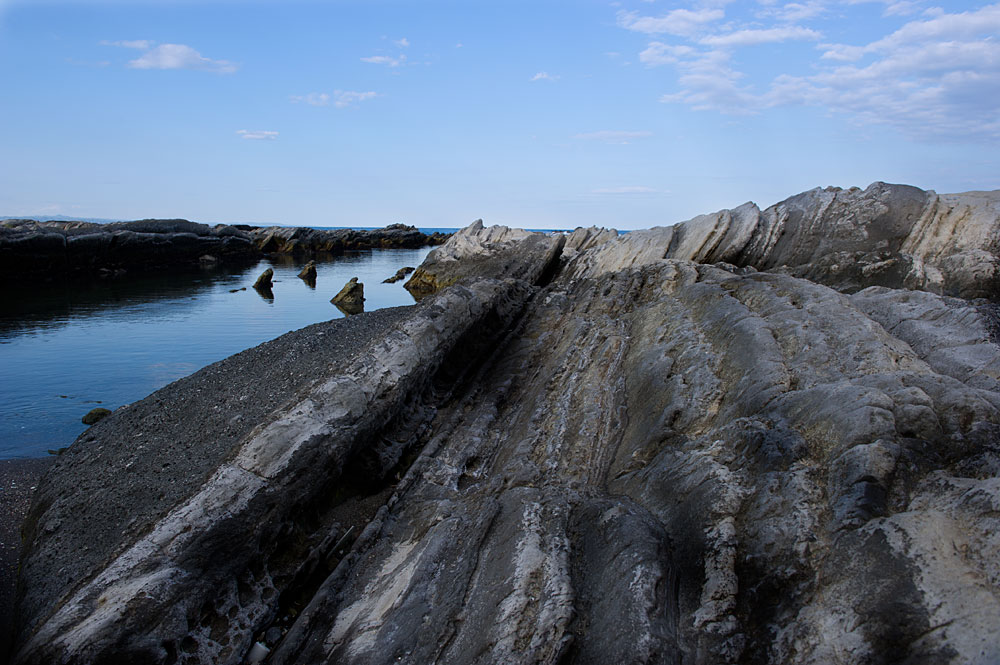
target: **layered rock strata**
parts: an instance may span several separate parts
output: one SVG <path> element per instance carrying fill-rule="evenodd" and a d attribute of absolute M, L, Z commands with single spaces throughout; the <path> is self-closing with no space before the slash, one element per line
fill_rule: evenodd
<path fill-rule="evenodd" d="M 848 292 L 875 285 L 926 290 L 947 295 L 996 298 L 1000 290 L 1000 191 L 940 195 L 909 186 L 875 183 L 864 189 L 817 188 L 790 198 L 762 211 L 753 203 L 699 217 L 676 225 L 628 233 L 621 241 L 606 246 L 606 251 L 589 254 L 588 267 L 639 265 L 666 257 L 705 263 L 723 262 L 795 275 Z M 607 237 L 605 230 L 580 230 L 567 247 L 586 247 Z"/>
<path fill-rule="evenodd" d="M 268 663 L 988 663 L 1000 661 L 1000 357 L 996 302 L 942 296 L 929 291 L 983 292 L 962 266 L 995 265 L 995 236 L 931 243 L 916 223 L 904 235 L 927 242 L 885 240 L 890 257 L 921 269 L 897 274 L 925 291 L 886 287 L 885 272 L 814 267 L 832 253 L 871 258 L 861 238 L 877 244 L 923 207 L 894 218 L 898 200 L 920 202 L 911 190 L 877 184 L 864 192 L 814 190 L 806 199 L 856 204 L 847 218 L 816 211 L 783 217 L 786 241 L 764 242 L 768 211 L 699 218 L 678 227 L 626 234 L 582 229 L 564 238 L 474 224 L 431 253 L 419 270 L 427 295 L 342 366 L 303 382 L 281 407 L 251 416 L 259 425 L 225 439 L 218 453 L 173 477 L 154 454 L 145 470 L 100 499 L 78 483 L 95 467 L 125 469 L 127 433 L 150 431 L 170 404 L 211 381 L 208 371 L 139 411 L 118 412 L 89 431 L 46 478 L 34 507 L 22 579 L 18 662 L 241 662 L 255 638 L 269 643 Z M 123 524 L 132 514 L 135 487 L 159 497 L 123 526 L 108 525 L 106 538 L 85 533 L 94 507 L 110 501 Z M 987 229 L 994 194 L 986 194 L 961 217 Z M 805 260 L 807 237 L 831 239 L 824 253 Z M 232 407 L 222 405 L 201 418 L 224 419 Z M 368 512 L 343 508 L 364 497 Z"/>

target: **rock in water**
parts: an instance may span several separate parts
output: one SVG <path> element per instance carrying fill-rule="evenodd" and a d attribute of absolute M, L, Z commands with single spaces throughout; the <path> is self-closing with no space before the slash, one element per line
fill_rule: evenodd
<path fill-rule="evenodd" d="M 273 269 L 269 268 L 262 272 L 253 285 L 254 289 L 270 291 L 272 287 Z"/>
<path fill-rule="evenodd" d="M 316 263 L 311 259 L 303 268 L 298 275 L 299 278 L 313 285 L 315 284 L 317 276 Z"/>
<path fill-rule="evenodd" d="M 412 267 L 403 267 L 397 271 L 394 275 L 384 280 L 383 279 L 383 283 L 395 283 L 401 280 L 411 273 L 416 269 Z"/>
<path fill-rule="evenodd" d="M 105 408 L 98 407 L 93 409 L 83 416 L 81 420 L 82 423 L 88 425 L 93 425 L 111 414 L 112 412 Z"/>
<path fill-rule="evenodd" d="M 333 297 L 330 302 L 334 304 L 346 314 L 356 314 L 364 311 L 364 287 L 363 283 L 359 283 L 357 277 L 352 277 L 340 292 Z"/>

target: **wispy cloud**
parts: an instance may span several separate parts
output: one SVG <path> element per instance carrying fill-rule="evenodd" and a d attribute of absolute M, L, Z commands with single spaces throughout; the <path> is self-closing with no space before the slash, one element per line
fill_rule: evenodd
<path fill-rule="evenodd" d="M 400 39 L 392 42 L 401 48 L 405 48 L 410 46 L 410 42 L 406 37 Z"/>
<path fill-rule="evenodd" d="M 597 141 L 614 144 L 627 144 L 636 139 L 646 138 L 652 136 L 652 132 L 646 131 L 601 130 L 599 131 L 576 134 L 572 138 L 583 140 L 588 140 Z"/>
<path fill-rule="evenodd" d="M 896 17 L 897 29 L 866 43 L 820 43 L 809 74 L 770 70 L 760 83 L 760 71 L 746 70 L 734 56 L 735 50 L 789 41 L 820 41 L 822 32 L 793 22 L 824 16 L 835 4 L 821 0 L 809 0 L 767 8 L 756 16 L 780 20 L 776 25 L 740 25 L 738 21 L 685 23 L 670 17 L 681 9 L 658 18 L 642 17 L 634 12 L 618 12 L 620 27 L 649 34 L 670 33 L 681 39 L 650 41 L 638 57 L 648 67 L 671 67 L 676 73 L 675 90 L 660 97 L 663 102 L 684 104 L 696 110 L 715 111 L 734 115 L 760 113 L 779 106 L 808 105 L 843 113 L 862 125 L 889 125 L 918 140 L 1000 140 L 1000 39 L 1000 3 L 962 12 L 928 10 L 917 18 L 904 18 L 916 7 L 912 4 L 881 0 L 886 17 Z M 702 8 L 700 17 L 715 16 Z M 800 54 L 794 60 L 803 65 Z M 863 0 L 847 0 L 851 5 Z"/>
<path fill-rule="evenodd" d="M 382 55 L 364 57 L 360 58 L 363 62 L 375 64 L 380 64 L 392 67 L 397 67 L 405 63 L 407 59 L 406 54 L 401 54 L 395 57 Z"/>
<path fill-rule="evenodd" d="M 537 73 L 532 77 L 531 77 L 530 81 L 548 81 L 553 82 L 559 80 L 560 77 L 557 75 L 552 75 L 546 72 L 542 71 Z"/>
<path fill-rule="evenodd" d="M 599 188 L 592 191 L 593 194 L 609 194 L 613 195 L 634 194 L 638 194 L 659 193 L 657 189 L 644 186 L 620 186 L 622 187 Z"/>
<path fill-rule="evenodd" d="M 151 48 L 156 43 L 149 40 L 134 40 L 114 41 L 102 40 L 99 44 L 106 46 L 111 46 L 144 50 Z"/>
<path fill-rule="evenodd" d="M 296 95 L 291 97 L 292 103 L 303 103 L 315 106 L 327 106 L 332 105 L 337 108 L 345 108 L 356 105 L 364 101 L 377 97 L 377 93 L 372 91 L 347 91 L 335 90 L 332 95 L 328 93 L 319 93 L 315 92 L 304 95 Z"/>
<path fill-rule="evenodd" d="M 705 29 L 708 24 L 722 19 L 725 15 L 723 10 L 715 8 L 702 8 L 697 10 L 681 9 L 675 9 L 660 17 L 641 16 L 635 11 L 619 11 L 617 15 L 617 22 L 619 26 L 632 31 L 648 34 L 670 34 L 680 36 L 691 36 Z"/>
<path fill-rule="evenodd" d="M 745 29 L 723 34 L 708 36 L 701 39 L 700 43 L 708 46 L 720 48 L 753 46 L 768 43 L 775 43 L 796 40 L 819 40 L 822 36 L 820 32 L 799 26 L 784 26 L 766 29 Z"/>
<path fill-rule="evenodd" d="M 215 60 L 207 58 L 191 47 L 183 44 L 162 44 L 149 50 L 138 58 L 129 62 L 128 67 L 136 69 L 154 69 L 167 70 L 180 69 L 197 70 L 218 73 L 234 73 L 238 68 L 237 64 L 224 60 Z"/>
<path fill-rule="evenodd" d="M 243 129 L 237 131 L 236 134 L 241 136 L 241 138 L 251 140 L 276 140 L 279 134 L 279 131 L 257 130 L 247 130 Z"/>

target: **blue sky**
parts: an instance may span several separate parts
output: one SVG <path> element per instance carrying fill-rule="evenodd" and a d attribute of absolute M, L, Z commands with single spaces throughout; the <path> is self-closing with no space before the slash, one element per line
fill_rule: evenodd
<path fill-rule="evenodd" d="M 461 227 L 474 219 L 537 229 L 596 225 L 626 229 L 668 224 L 751 200 L 764 207 L 813 186 L 864 186 L 875 180 L 906 183 L 943 192 L 1000 188 L 1000 4 L 910 0 L 608 1 L 324 1 L 244 2 L 0 0 L 0 215 L 61 215 L 110 218 L 183 217 L 197 221 L 372 226 L 401 222 L 427 227 Z"/>

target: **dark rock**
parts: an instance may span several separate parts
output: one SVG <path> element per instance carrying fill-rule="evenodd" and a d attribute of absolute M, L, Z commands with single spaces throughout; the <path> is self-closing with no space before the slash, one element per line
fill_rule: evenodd
<path fill-rule="evenodd" d="M 272 280 L 274 272 L 272 268 L 268 268 L 260 274 L 252 287 L 258 290 L 265 290 L 270 291 L 272 287 Z"/>
<path fill-rule="evenodd" d="M 82 423 L 88 425 L 93 425 L 110 415 L 112 412 L 105 408 L 98 407 L 93 409 L 83 416 L 81 420 Z"/>
<path fill-rule="evenodd" d="M 330 230 L 301 227 L 272 227 L 256 229 L 251 232 L 256 247 L 264 253 L 297 254 L 308 254 L 320 252 L 339 253 L 346 250 L 386 248 L 416 248 L 431 244 L 436 244 L 446 237 L 439 234 L 428 236 L 414 227 L 398 224 L 394 224 L 382 229 L 338 229 Z"/>
<path fill-rule="evenodd" d="M 383 279 L 383 283 L 395 283 L 405 278 L 409 274 L 413 272 L 416 269 L 412 267 L 403 267 L 397 271 L 394 275 L 384 280 Z"/>
<path fill-rule="evenodd" d="M 359 283 L 357 277 L 353 277 L 348 282 L 330 301 L 346 314 L 353 315 L 364 311 L 364 296 L 363 283 Z"/>
<path fill-rule="evenodd" d="M 317 274 L 316 265 L 315 261 L 311 260 L 302 268 L 302 269 L 297 276 L 312 285 L 315 285 Z"/>

